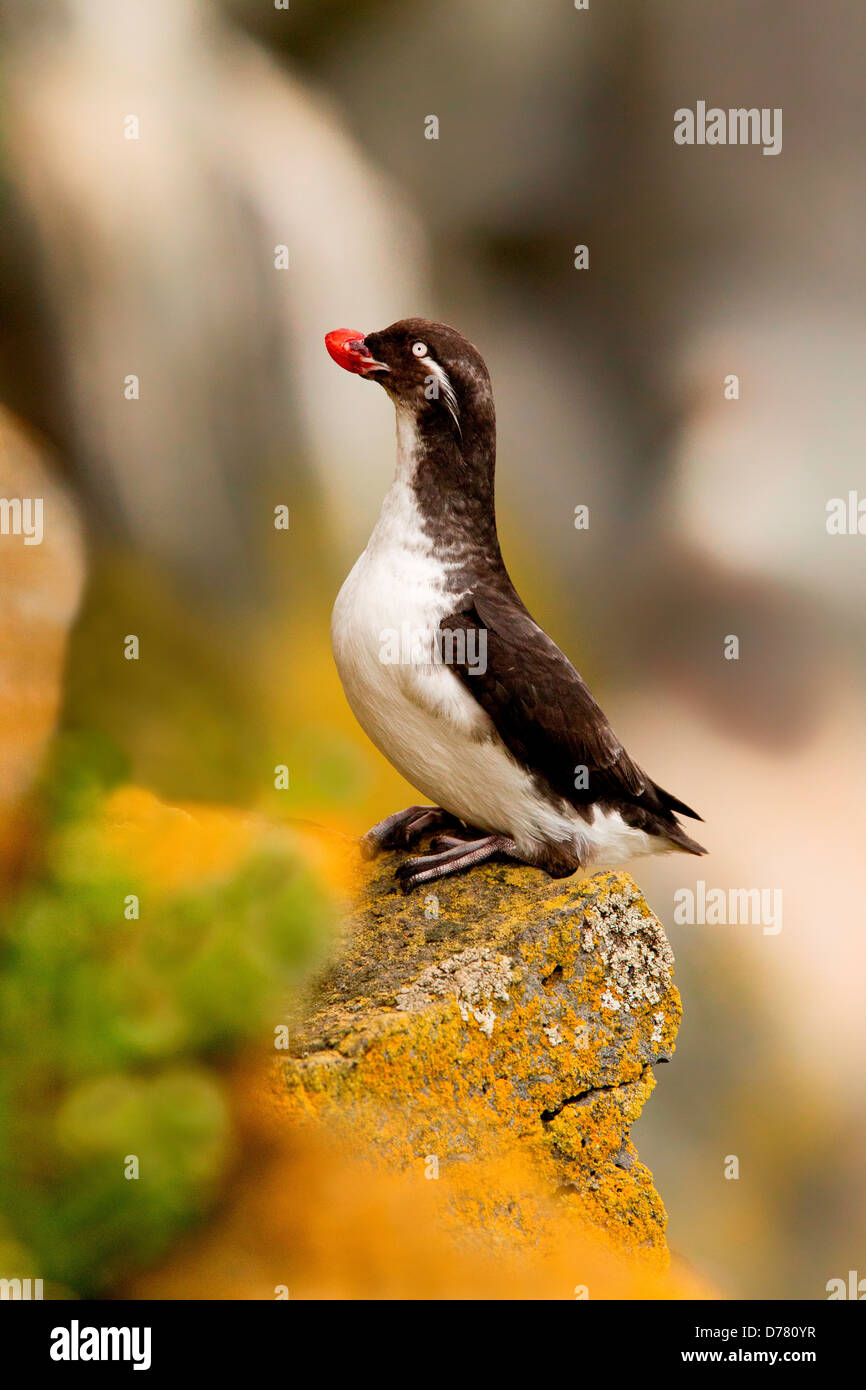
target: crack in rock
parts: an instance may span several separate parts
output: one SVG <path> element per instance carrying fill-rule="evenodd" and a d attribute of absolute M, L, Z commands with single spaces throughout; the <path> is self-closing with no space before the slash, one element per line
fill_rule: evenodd
<path fill-rule="evenodd" d="M 540 1116 L 543 1125 L 548 1125 L 561 1114 L 566 1107 L 587 1104 L 597 1095 L 602 1093 L 630 1087 L 643 1080 L 650 1069 L 648 1065 L 643 1067 L 637 1077 L 630 1080 L 610 1083 L 588 1088 L 572 1096 L 564 1098 L 557 1107 L 543 1111 Z"/>

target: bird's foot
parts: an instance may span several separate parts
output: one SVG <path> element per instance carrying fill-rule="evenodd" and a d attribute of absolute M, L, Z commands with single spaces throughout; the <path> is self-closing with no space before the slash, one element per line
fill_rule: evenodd
<path fill-rule="evenodd" d="M 362 856 L 366 859 L 372 859 L 383 850 L 409 848 L 424 834 L 441 829 L 458 827 L 460 823 L 456 817 L 438 806 L 411 806 L 405 810 L 393 814 L 371 828 L 361 839 L 360 846 Z"/>
<path fill-rule="evenodd" d="M 437 837 L 436 846 L 448 845 L 441 852 L 411 858 L 403 862 L 397 869 L 395 875 L 404 893 L 408 893 L 418 885 L 461 872 L 480 864 L 496 859 L 522 859 L 515 842 L 507 836 L 495 834 L 472 840 L 464 840 L 450 836 Z"/>
<path fill-rule="evenodd" d="M 407 859 L 397 868 L 395 875 L 405 894 L 420 884 L 465 871 L 477 865 L 496 860 L 517 863 L 542 870 L 554 879 L 569 876 L 581 867 L 579 857 L 571 846 L 548 844 L 530 856 L 520 850 L 513 839 L 503 834 L 482 834 L 476 829 L 461 825 L 458 834 L 438 835 L 431 842 L 431 853 Z"/>

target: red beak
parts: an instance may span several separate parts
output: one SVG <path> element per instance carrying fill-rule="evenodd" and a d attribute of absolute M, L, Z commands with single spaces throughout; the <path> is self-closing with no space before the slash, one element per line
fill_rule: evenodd
<path fill-rule="evenodd" d="M 348 329 L 339 329 L 328 333 L 325 337 L 325 344 L 328 352 L 334 361 L 347 371 L 365 376 L 375 370 L 389 371 L 387 365 L 375 360 L 366 345 L 363 333 Z"/>

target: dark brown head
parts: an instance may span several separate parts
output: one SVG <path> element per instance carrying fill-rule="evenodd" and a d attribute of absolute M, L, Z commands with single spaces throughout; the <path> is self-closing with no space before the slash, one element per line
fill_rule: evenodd
<path fill-rule="evenodd" d="M 328 334 L 325 340 L 330 355 L 345 370 L 378 380 L 398 406 L 410 410 L 423 433 L 436 432 L 460 440 L 493 427 L 494 411 L 489 374 L 479 351 L 458 332 L 449 326 L 419 317 L 399 321 L 380 331 L 365 335 L 344 328 Z"/>
<path fill-rule="evenodd" d="M 495 549 L 494 480 L 495 452 L 495 411 L 489 374 L 479 351 L 453 328 L 427 319 L 409 318 L 367 335 L 347 329 L 335 330 L 324 339 L 330 356 L 346 370 L 378 381 L 393 399 L 404 438 L 411 446 L 404 451 L 410 461 L 412 485 L 431 528 L 439 528 L 443 536 L 473 538 Z"/>

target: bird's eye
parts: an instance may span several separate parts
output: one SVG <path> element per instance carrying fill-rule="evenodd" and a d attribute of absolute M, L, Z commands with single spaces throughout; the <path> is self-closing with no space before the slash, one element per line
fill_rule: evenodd
<path fill-rule="evenodd" d="M 415 356 L 420 358 L 426 356 L 428 351 L 426 344 L 420 341 L 413 344 L 412 351 Z"/>

